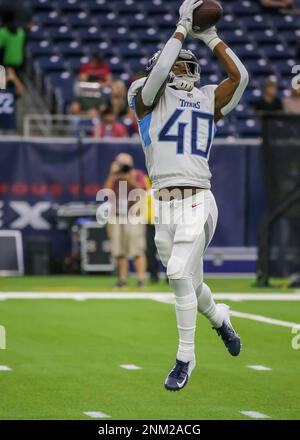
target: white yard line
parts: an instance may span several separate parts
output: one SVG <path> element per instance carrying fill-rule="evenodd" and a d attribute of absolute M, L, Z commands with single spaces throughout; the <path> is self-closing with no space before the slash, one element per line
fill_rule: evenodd
<path fill-rule="evenodd" d="M 255 411 L 240 411 L 240 413 L 251 418 L 256 419 L 270 419 L 271 417 L 262 413 Z"/>
<path fill-rule="evenodd" d="M 174 294 L 163 294 L 140 292 L 119 293 L 111 292 L 82 292 L 78 293 L 72 292 L 29 292 L 0 292 L 0 299 L 4 300 L 9 299 L 67 299 L 80 301 L 84 300 L 93 299 L 136 299 L 146 299 L 155 300 L 161 297 L 162 295 L 171 298 Z"/>
<path fill-rule="evenodd" d="M 136 365 L 132 364 L 124 364 L 119 366 L 121 367 L 121 368 L 129 370 L 141 370 L 142 368 Z"/>
<path fill-rule="evenodd" d="M 260 322 L 279 326 L 291 328 L 300 328 L 300 323 L 297 323 L 280 320 L 275 319 L 259 315 L 235 311 L 231 309 L 230 312 L 231 316 L 235 316 L 234 317 L 247 319 Z M 165 298 L 166 299 L 157 299 L 155 300 L 159 301 L 172 304 L 174 303 L 174 299 L 173 298 L 169 299 Z M 221 298 L 216 298 L 217 293 L 214 296 L 215 299 L 221 299 Z M 223 295 L 222 300 L 226 299 Z M 258 299 L 258 301 L 262 301 L 262 299 Z M 250 296 L 250 294 L 247 295 Z"/>
<path fill-rule="evenodd" d="M 300 293 L 295 293 L 219 293 L 213 294 L 214 298 L 218 300 L 225 300 L 238 301 L 236 302 L 243 301 L 296 301 L 300 301 Z"/>
<path fill-rule="evenodd" d="M 289 294 L 275 293 L 271 294 L 247 293 L 243 294 L 237 293 L 214 293 L 212 297 L 216 300 L 224 300 L 236 302 L 251 301 L 300 301 L 300 294 L 296 293 Z M 159 293 L 151 295 L 157 295 L 153 299 L 160 302 L 169 303 L 174 303 L 174 294 L 168 294 Z"/>
<path fill-rule="evenodd" d="M 252 369 L 259 371 L 272 371 L 272 368 L 267 367 L 262 365 L 248 365 L 247 368 Z"/>
<path fill-rule="evenodd" d="M 99 411 L 93 411 L 91 412 L 86 412 L 82 413 L 92 418 L 97 418 L 95 419 L 104 418 L 111 418 L 111 416 Z"/>
<path fill-rule="evenodd" d="M 6 292 L 1 291 L 0 294 L 0 300 L 13 299 L 68 299 L 80 301 L 91 299 L 149 299 L 167 303 L 173 301 L 174 297 L 174 293 L 154 292 L 77 292 L 22 292 L 24 291 Z M 300 301 L 300 293 L 219 293 L 214 293 L 213 296 L 215 300 L 242 301 Z"/>
<path fill-rule="evenodd" d="M 299 327 L 300 329 L 300 324 L 298 323 L 291 322 L 280 320 L 274 319 L 267 317 L 259 315 L 252 314 L 235 311 L 231 310 L 230 312 L 231 316 L 247 319 L 260 322 L 278 326 L 292 328 Z"/>
<path fill-rule="evenodd" d="M 213 293 L 213 297 L 218 300 L 237 301 L 300 301 L 300 293 Z"/>
<path fill-rule="evenodd" d="M 0 371 L 11 371 L 13 370 L 9 367 L 5 365 L 0 365 Z"/>
<path fill-rule="evenodd" d="M 111 299 L 127 300 L 128 299 L 143 299 L 152 300 L 164 303 L 173 304 L 174 302 L 174 293 L 164 293 L 130 292 L 126 293 L 114 292 L 82 292 L 78 293 L 58 292 L 0 292 L 0 300 L 15 299 L 66 299 L 80 301 L 88 300 Z M 213 295 L 215 299 L 219 300 L 240 301 L 300 301 L 300 294 L 298 293 L 287 294 L 277 293 L 268 294 L 250 293 L 239 294 L 233 293 L 217 293 Z M 231 315 L 236 317 L 289 328 L 300 327 L 300 323 L 296 323 L 292 322 L 274 319 L 264 316 L 231 310 Z"/>

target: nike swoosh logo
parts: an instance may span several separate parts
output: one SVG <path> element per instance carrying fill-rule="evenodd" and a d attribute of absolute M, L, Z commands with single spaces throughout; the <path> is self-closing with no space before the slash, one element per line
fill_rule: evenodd
<path fill-rule="evenodd" d="M 194 204 L 193 203 L 192 208 L 194 208 L 200 205 L 202 203 L 197 203 L 199 204 Z"/>
<path fill-rule="evenodd" d="M 178 387 L 180 388 L 185 384 L 186 380 L 186 377 L 181 383 L 177 382 Z"/>

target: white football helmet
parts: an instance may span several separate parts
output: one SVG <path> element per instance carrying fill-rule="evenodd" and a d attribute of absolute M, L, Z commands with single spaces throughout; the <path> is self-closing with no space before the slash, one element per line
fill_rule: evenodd
<path fill-rule="evenodd" d="M 196 57 L 192 51 L 183 49 L 180 52 L 176 63 L 184 63 L 186 69 L 186 73 L 178 75 L 176 75 L 171 71 L 169 76 L 168 83 L 170 86 L 174 86 L 175 88 L 180 90 L 191 91 L 194 87 L 196 83 L 200 80 L 200 75 L 201 69 L 198 61 Z M 161 53 L 161 49 L 152 56 L 146 67 L 147 76 L 151 72 L 157 61 Z"/>

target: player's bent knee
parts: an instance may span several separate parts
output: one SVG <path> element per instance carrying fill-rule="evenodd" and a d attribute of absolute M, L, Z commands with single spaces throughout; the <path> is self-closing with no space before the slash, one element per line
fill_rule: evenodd
<path fill-rule="evenodd" d="M 167 266 L 167 275 L 169 279 L 180 279 L 184 277 L 184 268 L 185 262 L 180 258 L 175 256 L 171 256 Z"/>
<path fill-rule="evenodd" d="M 196 285 L 195 288 L 195 289 L 197 297 L 199 297 L 201 295 L 203 288 L 203 281 Z"/>

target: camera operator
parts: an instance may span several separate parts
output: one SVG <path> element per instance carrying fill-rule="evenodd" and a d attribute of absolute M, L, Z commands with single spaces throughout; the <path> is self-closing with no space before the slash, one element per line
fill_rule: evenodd
<path fill-rule="evenodd" d="M 115 160 L 111 165 L 110 172 L 104 186 L 105 188 L 113 190 L 116 196 L 116 212 L 115 221 L 110 226 L 110 232 L 112 244 L 112 254 L 117 260 L 118 281 L 115 287 L 126 287 L 128 274 L 128 259 L 132 257 L 134 260 L 137 277 L 137 283 L 138 287 L 143 287 L 145 283 L 145 273 L 146 267 L 145 250 L 146 246 L 145 231 L 145 223 L 133 224 L 128 213 L 129 209 L 136 203 L 128 200 L 128 195 L 131 190 L 136 189 L 145 189 L 145 179 L 143 171 L 134 169 L 133 158 L 128 154 L 122 153 L 117 156 Z M 127 182 L 127 194 L 120 194 L 119 182 Z M 120 222 L 120 217 L 127 217 L 126 225 Z"/>

